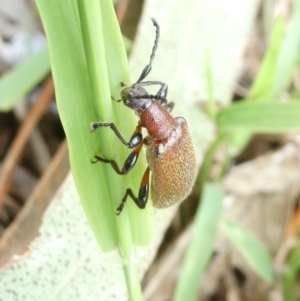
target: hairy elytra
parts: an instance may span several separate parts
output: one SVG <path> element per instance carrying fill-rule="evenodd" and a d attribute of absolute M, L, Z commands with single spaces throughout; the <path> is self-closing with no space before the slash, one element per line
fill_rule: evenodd
<path fill-rule="evenodd" d="M 170 113 L 174 106 L 174 102 L 168 102 L 167 97 L 168 86 L 164 83 L 159 81 L 143 81 L 151 71 L 153 60 L 157 49 L 160 32 L 160 28 L 155 19 L 151 19 L 156 29 L 156 36 L 149 63 L 143 70 L 137 82 L 129 86 L 122 83 L 121 100 L 112 99 L 118 102 L 123 101 L 124 105 L 134 110 L 139 117 L 139 122 L 128 143 L 123 137 L 113 122 L 91 122 L 91 132 L 93 132 L 99 127 L 110 127 L 122 143 L 129 148 L 133 148 L 121 169 L 113 159 L 106 159 L 96 155 L 92 163 L 102 162 L 111 164 L 112 168 L 120 175 L 126 175 L 134 166 L 138 159 L 142 146 L 146 145 L 146 157 L 148 165 L 141 182 L 138 197 L 134 194 L 131 188 L 127 188 L 123 198 L 116 211 L 117 215 L 121 213 L 129 196 L 136 204 L 141 209 L 145 208 L 149 197 L 149 191 L 150 173 L 151 175 L 151 194 L 154 207 L 165 208 L 183 201 L 190 193 L 196 178 L 196 162 L 194 150 L 191 137 L 186 120 L 182 117 L 172 117 Z M 145 88 L 145 86 L 156 85 L 160 86 L 159 91 L 154 95 L 149 94 Z M 142 127 L 147 129 L 148 133 L 147 137 L 143 138 L 142 133 Z"/>

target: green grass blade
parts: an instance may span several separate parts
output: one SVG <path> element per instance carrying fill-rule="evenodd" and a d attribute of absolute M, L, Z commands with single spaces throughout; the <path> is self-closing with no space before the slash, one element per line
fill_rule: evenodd
<path fill-rule="evenodd" d="M 137 192 L 140 178 L 143 172 L 143 162 L 139 163 L 135 171 L 130 174 L 130 181 L 125 177 L 117 176 L 110 166 L 103 164 L 91 164 L 90 160 L 96 155 L 114 159 L 121 165 L 128 155 L 127 148 L 123 146 L 110 129 L 100 129 L 94 133 L 89 133 L 90 123 L 94 121 L 112 121 L 119 127 L 125 139 L 129 139 L 135 127 L 134 114 L 122 105 L 111 101 L 111 95 L 116 96 L 120 93 L 120 82 L 129 80 L 126 56 L 121 36 L 111 1 L 107 0 L 100 1 L 54 1 L 38 0 L 37 2 L 48 39 L 50 55 L 59 112 L 68 141 L 73 177 L 85 211 L 96 238 L 103 251 L 108 251 L 120 246 L 123 256 L 130 258 L 133 250 L 133 243 L 144 246 L 150 239 L 151 227 L 149 222 L 150 218 L 150 213 L 148 209 L 141 211 L 131 201 L 127 202 L 126 207 L 120 216 L 116 216 L 114 212 L 121 200 L 127 187 L 131 187 Z M 136 227 L 132 232 L 130 226 L 136 222 Z"/>
<path fill-rule="evenodd" d="M 277 62 L 277 68 L 273 83 L 272 88 L 270 92 L 270 98 L 273 99 L 278 98 L 282 92 L 283 92 L 288 88 L 291 83 L 293 74 L 299 58 L 300 46 L 300 36 L 299 32 L 300 24 L 300 2 L 299 0 L 294 3 L 293 14 L 289 26 L 288 31 L 284 39 L 279 56 Z"/>
<path fill-rule="evenodd" d="M 232 131 L 245 130 L 254 133 L 283 133 L 289 131 L 300 131 L 300 103 L 295 101 L 289 101 L 287 102 L 270 102 L 266 103 L 250 102 L 235 103 L 221 111 L 217 118 L 217 123 L 221 131 Z"/>
<path fill-rule="evenodd" d="M 222 220 L 222 228 L 230 239 L 239 250 L 244 257 L 251 268 L 261 277 L 270 284 L 274 284 L 274 271 L 271 258 L 264 247 L 258 239 L 251 233 L 234 222 L 227 220 Z"/>
<path fill-rule="evenodd" d="M 251 87 L 249 95 L 247 100 L 264 102 L 268 100 L 270 95 L 274 80 L 277 68 L 277 64 L 273 63 L 277 61 L 280 54 L 281 48 L 284 36 L 284 20 L 283 16 L 278 16 L 274 23 L 270 40 L 270 43 L 266 52 L 264 56 L 262 64 L 260 70 L 253 83 Z M 239 129 L 235 129 L 235 131 L 232 135 L 228 136 L 228 140 L 229 152 L 231 156 L 235 156 L 239 154 L 246 146 L 249 142 L 253 133 L 251 131 L 240 128 Z M 218 122 L 224 117 L 221 115 L 225 112 L 221 112 L 218 117 Z M 227 109 L 231 110 L 231 106 Z"/>
<path fill-rule="evenodd" d="M 129 261 L 123 265 L 123 272 L 124 272 L 127 289 L 128 290 L 129 300 L 136 301 L 142 301 L 142 292 L 140 283 L 139 278 L 136 267 L 134 263 Z"/>
<path fill-rule="evenodd" d="M 282 15 L 279 15 L 276 19 L 273 27 L 269 45 L 267 50 L 264 56 L 260 70 L 253 83 L 251 87 L 249 95 L 249 99 L 265 101 L 269 98 L 272 87 L 273 87 L 275 75 L 277 70 L 277 64 L 275 63 L 280 55 L 281 47 L 284 36 L 284 19 Z"/>
<path fill-rule="evenodd" d="M 206 112 L 210 118 L 214 119 L 217 111 L 216 99 L 215 101 L 214 97 L 213 76 L 213 72 L 211 64 L 211 60 L 209 52 L 209 50 L 208 48 L 206 52 L 205 69 L 206 74 L 205 78 L 207 79 L 207 93 L 208 97 L 207 102 L 207 107 Z"/>
<path fill-rule="evenodd" d="M 285 265 L 284 271 L 282 277 L 282 284 L 284 300 L 295 301 L 299 300 L 298 289 L 299 280 L 300 262 L 300 244 L 298 243 L 294 249 L 292 251 L 286 264 Z"/>
<path fill-rule="evenodd" d="M 278 17 L 275 22 L 272 33 L 271 41 L 266 54 L 265 54 L 261 69 L 251 88 L 249 98 L 264 101 L 278 98 L 283 91 L 287 89 L 291 82 L 292 76 L 299 57 L 300 43 L 300 37 L 299 33 L 300 23 L 300 2 L 299 0 L 294 4 L 293 14 L 288 29 L 287 33 L 284 37 L 284 19 L 282 15 Z"/>
<path fill-rule="evenodd" d="M 0 111 L 7 111 L 12 109 L 19 98 L 23 96 L 34 88 L 50 71 L 50 66 L 49 55 L 47 47 L 35 54 L 26 61 L 17 67 L 6 73 L 0 80 Z"/>
<path fill-rule="evenodd" d="M 175 293 L 174 301 L 189 300 L 195 300 L 200 281 L 205 271 L 205 269 L 211 257 L 218 224 L 222 209 L 222 202 L 224 195 L 223 190 L 216 184 L 209 183 L 205 185 L 201 201 L 201 205 L 198 208 L 195 220 L 195 226 L 193 238 L 184 259 L 183 265 Z"/>
<path fill-rule="evenodd" d="M 109 0 L 104 1 L 100 1 L 103 19 L 103 33 L 105 41 L 106 58 L 108 67 L 108 75 L 111 89 L 110 92 L 115 98 L 120 99 L 120 82 L 131 83 L 128 73 L 128 69 L 126 54 L 118 23 L 115 18 L 115 11 Z M 151 208 L 149 199 L 147 208 L 143 210 L 138 209 L 136 205 L 130 199 L 126 205 L 130 214 L 129 218 L 125 220 L 129 221 L 131 233 L 134 243 L 141 246 L 145 246 L 149 244 L 152 232 Z M 115 104 L 114 113 L 114 117 L 123 133 L 127 133 L 127 142 L 134 131 L 137 122 L 134 113 L 129 109 L 121 104 Z M 136 167 L 131 171 L 129 176 L 124 178 L 122 193 L 123 195 L 126 188 L 131 187 L 137 196 L 143 173 L 146 168 L 146 162 L 143 150 L 140 155 L 139 160 Z M 124 225 L 119 217 L 116 220 L 120 237 L 124 229 Z M 125 159 L 129 154 L 125 147 L 121 145 L 126 150 L 120 158 L 120 163 L 125 162 Z M 153 40 L 155 33 L 155 29 L 149 19 L 149 27 L 152 28 Z M 149 48 L 152 48 L 152 39 L 149 42 Z M 123 235 L 123 239 L 127 242 L 127 235 Z M 115 190 L 115 186 L 111 185 L 111 189 Z M 114 22 L 110 19 L 114 18 Z M 117 33 L 118 37 L 114 37 Z M 146 57 L 146 62 L 149 57 Z M 119 140 L 117 145 L 120 145 Z M 113 36 L 111 32 L 115 33 Z"/>
<path fill-rule="evenodd" d="M 253 83 L 247 100 L 253 100 L 263 102 L 273 99 L 278 99 L 280 93 L 284 91 L 290 83 L 293 70 L 294 70 L 299 51 L 300 45 L 299 25 L 300 19 L 300 6 L 298 1 L 295 8 L 288 34 L 284 37 L 284 20 L 283 16 L 279 16 L 275 21 L 273 28 L 269 46 L 263 60 L 260 70 Z M 236 132 L 230 137 L 229 146 L 233 155 L 240 153 L 248 143 L 253 132 L 282 132 L 286 130 L 293 130 L 298 128 L 297 120 L 295 120 L 296 116 L 289 122 L 289 117 L 283 112 L 276 117 L 277 112 L 272 118 L 273 111 L 277 109 L 270 108 L 270 115 L 267 111 L 261 112 L 257 111 L 253 106 L 250 112 L 242 111 L 241 115 L 228 117 L 227 113 L 231 110 L 222 112 L 218 117 L 219 125 L 226 127 L 233 126 L 235 131 L 239 130 L 241 132 Z M 271 127 L 275 124 L 273 130 Z M 236 111 L 236 108 L 231 109 Z"/>

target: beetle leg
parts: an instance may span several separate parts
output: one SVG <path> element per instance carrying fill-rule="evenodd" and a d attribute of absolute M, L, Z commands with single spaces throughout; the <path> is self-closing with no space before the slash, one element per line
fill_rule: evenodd
<path fill-rule="evenodd" d="M 168 86 L 164 83 L 160 81 L 142 81 L 144 82 L 140 82 L 139 85 L 142 86 L 156 85 L 165 86 L 167 87 Z M 165 90 L 165 89 L 166 88 L 162 89 Z"/>
<path fill-rule="evenodd" d="M 122 98 L 120 99 L 116 99 L 115 97 L 111 96 L 111 99 L 116 102 L 120 102 L 124 100 Z M 120 86 L 123 87 L 127 87 L 127 86 L 124 82 L 120 82 Z"/>
<path fill-rule="evenodd" d="M 173 110 L 174 106 L 174 102 L 168 102 L 168 103 L 164 105 L 164 107 L 169 113 Z"/>
<path fill-rule="evenodd" d="M 156 95 L 142 95 L 137 98 L 155 98 L 153 99 L 159 100 L 159 103 L 164 104 L 164 103 L 168 103 L 167 99 L 168 87 L 165 83 L 158 81 L 146 81 L 138 83 L 141 86 L 158 85 L 162 86 L 161 87 L 157 93 Z"/>
<path fill-rule="evenodd" d="M 164 83 L 159 81 L 145 81 L 138 84 L 141 86 L 158 85 L 162 86 L 161 87 L 156 96 L 164 98 L 166 98 L 168 90 L 168 86 Z"/>
<path fill-rule="evenodd" d="M 126 175 L 135 165 L 138 159 L 143 143 L 143 142 L 136 146 L 135 148 L 129 155 L 125 161 L 123 166 L 121 170 L 116 162 L 117 161 L 106 159 L 96 155 L 94 158 L 96 159 L 91 161 L 93 164 L 99 162 L 107 163 L 111 164 L 111 165 L 118 175 Z"/>
<path fill-rule="evenodd" d="M 167 104 L 168 102 L 166 98 L 164 97 L 150 94 L 150 95 L 148 94 L 146 95 L 142 95 L 134 98 L 137 99 L 153 99 L 157 100 L 160 104 Z"/>
<path fill-rule="evenodd" d="M 119 206 L 116 210 L 116 214 L 119 215 L 122 211 L 123 209 L 128 196 L 131 198 L 140 209 L 144 209 L 147 203 L 149 195 L 149 180 L 150 170 L 149 166 L 148 166 L 144 174 L 140 185 L 138 198 L 133 193 L 131 188 L 128 188 Z"/>
<path fill-rule="evenodd" d="M 163 84 L 158 92 L 156 96 L 159 98 L 165 98 L 167 97 L 168 87 L 167 85 L 163 83 Z"/>
<path fill-rule="evenodd" d="M 129 141 L 130 142 L 126 142 L 126 141 L 122 136 L 117 128 L 114 123 L 108 122 L 92 122 L 90 126 L 91 132 L 93 132 L 99 127 L 110 127 L 114 132 L 121 142 L 129 148 L 132 148 L 138 146 L 142 141 L 142 132 L 141 127 L 139 124 L 136 128 Z"/>
<path fill-rule="evenodd" d="M 111 96 L 111 99 L 116 102 L 121 102 L 123 100 L 121 99 L 116 99 L 115 97 Z"/>

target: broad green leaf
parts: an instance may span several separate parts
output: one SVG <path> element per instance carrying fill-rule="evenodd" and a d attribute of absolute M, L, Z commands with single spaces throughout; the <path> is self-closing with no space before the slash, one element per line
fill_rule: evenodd
<path fill-rule="evenodd" d="M 199 285 L 205 271 L 205 269 L 212 255 L 213 250 L 213 246 L 218 225 L 222 210 L 222 202 L 224 195 L 224 193 L 220 186 L 216 184 L 209 183 L 204 186 L 203 195 L 195 217 L 194 226 L 194 231 L 191 243 L 184 258 L 183 264 L 176 289 L 174 301 L 189 300 L 195 300 Z"/>
<path fill-rule="evenodd" d="M 98 242 L 104 251 L 109 251 L 120 246 L 123 256 L 130 257 L 132 253 L 133 243 L 140 245 L 145 245 L 149 242 L 151 229 L 149 221 L 149 210 L 140 211 L 131 201 L 127 202 L 124 210 L 120 216 L 115 215 L 115 210 L 122 200 L 127 187 L 132 187 L 136 194 L 143 170 L 141 163 L 137 166 L 136 171 L 130 174 L 130 185 L 127 179 L 116 174 L 109 164 L 91 164 L 91 160 L 96 154 L 109 159 L 115 159 L 121 167 L 127 155 L 128 151 L 109 128 L 103 128 L 91 134 L 89 128 L 92 121 L 114 121 L 127 141 L 135 128 L 134 114 L 120 103 L 112 103 L 111 96 L 119 97 L 121 80 L 129 84 L 126 55 L 121 35 L 112 4 L 110 0 L 94 1 L 77 0 L 55 1 L 38 0 L 37 4 L 42 18 L 49 45 L 49 49 L 59 112 L 68 141 L 72 171 L 78 192 L 89 221 Z M 133 232 L 130 225 L 135 225 Z"/>
<path fill-rule="evenodd" d="M 12 109 L 19 98 L 23 96 L 34 88 L 50 71 L 50 66 L 49 55 L 47 47 L 45 48 L 31 57 L 20 65 L 9 71 L 0 78 L 0 111 L 7 111 Z"/>
<path fill-rule="evenodd" d="M 69 175 L 54 198 L 52 204 L 45 212 L 38 235 L 25 254 L 13 257 L 5 267 L 1 267 L 0 288 L 0 300 L 6 301 L 13 300 L 31 301 L 35 300 L 52 301 L 81 301 L 85 300 L 94 301 L 121 300 L 126 294 L 126 287 L 122 270 L 122 260 L 117 252 L 102 254 L 88 223 L 75 188 L 72 176 Z"/>
<path fill-rule="evenodd" d="M 289 131 L 300 131 L 300 102 L 292 101 L 288 101 L 286 102 L 269 102 L 265 103 L 251 102 L 242 102 L 233 104 L 221 111 L 217 117 L 217 123 L 221 131 L 233 131 L 245 130 L 252 133 L 283 133 Z"/>
<path fill-rule="evenodd" d="M 135 128 L 133 114 L 128 112 L 122 103 L 112 103 L 111 95 L 117 97 L 120 92 L 120 81 L 130 83 L 127 67 L 126 53 L 120 31 L 111 0 L 83 0 L 51 1 L 39 0 L 38 5 L 48 39 L 52 70 L 56 90 L 57 104 L 68 142 L 72 172 L 81 201 L 91 227 L 100 246 L 103 251 L 111 251 L 116 248 L 120 248 L 120 253 L 125 259 L 123 267 L 128 285 L 128 292 L 131 300 L 141 300 L 141 289 L 134 261 L 134 245 L 146 245 L 150 243 L 151 226 L 149 209 L 139 210 L 132 201 L 128 201 L 120 217 L 115 214 L 115 209 L 119 206 L 128 187 L 133 188 L 136 194 L 139 181 L 131 172 L 131 180 L 138 185 L 130 184 L 115 172 L 109 164 L 91 164 L 91 159 L 96 155 L 117 161 L 121 169 L 126 156 L 126 147 L 121 147 L 121 143 L 109 128 L 102 128 L 93 134 L 89 133 L 90 123 L 96 121 L 110 121 L 115 123 L 127 141 Z M 136 172 L 142 172 L 140 163 L 136 168 Z"/>
<path fill-rule="evenodd" d="M 274 280 L 274 271 L 271 258 L 262 244 L 254 235 L 234 222 L 229 220 L 222 220 L 222 228 L 235 246 L 236 246 L 252 269 L 269 284 L 273 284 Z"/>

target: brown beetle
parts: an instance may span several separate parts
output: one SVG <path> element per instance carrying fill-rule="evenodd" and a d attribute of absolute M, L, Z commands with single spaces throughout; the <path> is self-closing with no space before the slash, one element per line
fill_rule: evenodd
<path fill-rule="evenodd" d="M 170 113 L 174 107 L 174 103 L 166 101 L 168 87 L 165 83 L 158 81 L 143 81 L 151 70 L 152 64 L 158 44 L 160 28 L 155 19 L 151 19 L 156 29 L 156 37 L 150 58 L 150 62 L 144 69 L 136 83 L 130 86 L 120 83 L 124 88 L 121 93 L 121 99 L 118 100 L 112 99 L 118 102 L 122 101 L 128 107 L 135 110 L 140 119 L 135 131 L 128 142 L 123 137 L 113 122 L 95 122 L 91 123 L 91 132 L 95 131 L 98 127 L 110 127 L 123 144 L 130 148 L 134 148 L 126 160 L 121 171 L 115 161 L 96 156 L 92 163 L 100 162 L 109 163 L 119 175 L 125 175 L 133 168 L 137 161 L 142 146 L 145 145 L 147 149 L 146 154 L 148 165 L 141 182 L 138 197 L 135 196 L 131 188 L 128 188 L 117 210 L 117 214 L 120 214 L 129 195 L 139 208 L 145 208 L 149 194 L 149 181 L 150 171 L 152 172 L 151 183 L 151 192 L 154 207 L 163 208 L 179 203 L 187 197 L 190 193 L 196 178 L 196 162 L 195 155 L 191 138 L 186 121 L 183 117 L 179 117 L 173 118 Z M 156 95 L 150 95 L 144 87 L 150 85 L 160 85 L 161 87 Z M 143 139 L 142 132 L 142 127 L 146 128 L 148 132 L 148 136 Z"/>

